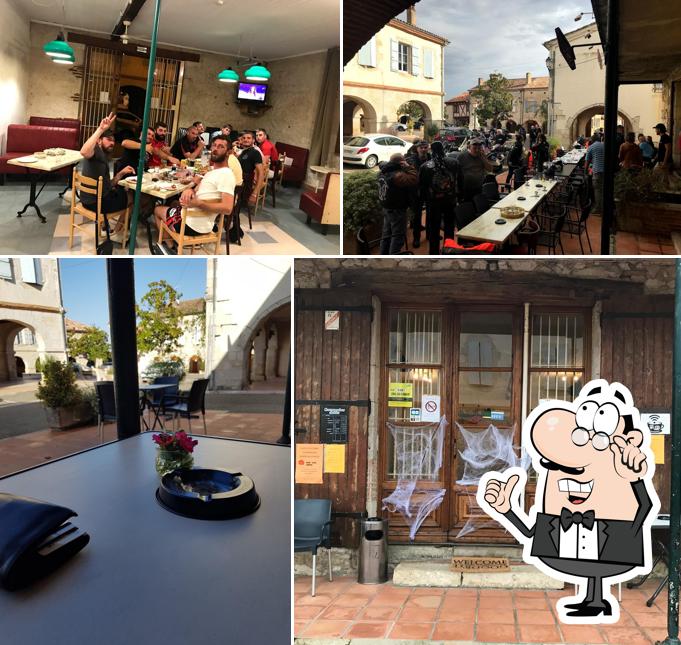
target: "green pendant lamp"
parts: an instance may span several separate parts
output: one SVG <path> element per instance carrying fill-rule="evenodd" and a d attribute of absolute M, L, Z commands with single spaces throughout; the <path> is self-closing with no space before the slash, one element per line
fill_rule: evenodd
<path fill-rule="evenodd" d="M 66 40 L 63 33 L 60 33 L 56 39 L 45 44 L 43 47 L 45 53 L 54 60 L 61 59 L 71 59 L 71 63 L 75 58 L 74 51 L 73 49 Z"/>
<path fill-rule="evenodd" d="M 246 79 L 250 81 L 261 81 L 266 82 L 270 80 L 271 74 L 269 70 L 264 66 L 259 64 L 255 64 L 248 69 L 245 73 Z"/>
<path fill-rule="evenodd" d="M 218 81 L 226 83 L 235 83 L 239 81 L 239 77 L 238 73 L 234 71 L 231 67 L 230 67 L 218 73 Z"/>
<path fill-rule="evenodd" d="M 74 56 L 71 56 L 67 58 L 54 58 L 52 59 L 54 63 L 69 65 L 74 64 L 75 60 Z"/>

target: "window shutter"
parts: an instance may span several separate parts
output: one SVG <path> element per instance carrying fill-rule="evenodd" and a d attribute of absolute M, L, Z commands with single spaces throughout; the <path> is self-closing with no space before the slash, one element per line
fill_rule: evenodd
<path fill-rule="evenodd" d="M 13 277 L 12 264 L 12 260 L 8 258 L 0 258 L 0 278 L 2 278 L 11 280 Z"/>
<path fill-rule="evenodd" d="M 22 281 L 29 284 L 42 285 L 43 281 L 40 260 L 36 258 L 30 258 L 22 257 L 20 260 L 21 273 Z"/>
<path fill-rule="evenodd" d="M 376 67 L 376 50 L 375 37 L 372 37 L 368 42 L 363 45 L 358 54 L 358 64 L 369 67 Z"/>
<path fill-rule="evenodd" d="M 411 72 L 413 76 L 419 76 L 421 71 L 420 56 L 420 51 L 418 47 L 412 47 L 412 51 Z"/>
<path fill-rule="evenodd" d="M 434 60 L 433 51 L 430 49 L 425 49 L 424 52 L 424 77 L 431 79 L 434 78 Z"/>
<path fill-rule="evenodd" d="M 376 67 L 376 37 L 371 37 L 373 38 L 369 41 L 370 47 L 370 61 L 369 66 Z"/>
<path fill-rule="evenodd" d="M 398 42 L 392 39 L 390 43 L 391 47 L 391 71 L 398 71 Z"/>

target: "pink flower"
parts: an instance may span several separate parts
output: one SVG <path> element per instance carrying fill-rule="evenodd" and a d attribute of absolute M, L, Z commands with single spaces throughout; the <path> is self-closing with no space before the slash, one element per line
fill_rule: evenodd
<path fill-rule="evenodd" d="M 155 443 L 160 447 L 167 450 L 180 450 L 188 453 L 192 453 L 198 441 L 191 438 L 183 431 L 179 431 L 175 433 L 169 433 L 165 432 L 153 435 L 152 438 Z"/>

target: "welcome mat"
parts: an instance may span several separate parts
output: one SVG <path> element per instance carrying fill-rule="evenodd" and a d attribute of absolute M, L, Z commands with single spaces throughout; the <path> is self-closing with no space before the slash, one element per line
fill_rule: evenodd
<path fill-rule="evenodd" d="M 508 558 L 502 557 L 468 556 L 453 557 L 451 562 L 450 569 L 455 572 L 507 572 L 511 571 Z"/>

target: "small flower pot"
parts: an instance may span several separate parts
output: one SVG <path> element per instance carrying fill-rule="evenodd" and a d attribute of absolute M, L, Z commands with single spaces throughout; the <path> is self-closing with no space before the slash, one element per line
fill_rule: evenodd
<path fill-rule="evenodd" d="M 92 416 L 92 411 L 90 407 L 87 403 L 81 403 L 76 405 L 67 407 L 51 408 L 44 405 L 48 427 L 54 430 L 63 430 L 84 424 L 91 420 Z"/>

